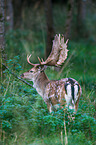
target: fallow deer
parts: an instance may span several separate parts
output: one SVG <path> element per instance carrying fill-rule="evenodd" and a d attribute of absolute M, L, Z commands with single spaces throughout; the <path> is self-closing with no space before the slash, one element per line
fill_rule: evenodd
<path fill-rule="evenodd" d="M 67 48 L 67 44 L 68 40 L 64 43 L 64 37 L 59 35 L 60 36 L 56 35 L 54 40 L 53 41 L 52 51 L 51 52 L 49 56 L 46 60 L 47 61 L 41 61 L 39 57 L 38 56 L 39 62 L 40 63 L 36 64 L 31 63 L 29 59 L 30 59 L 31 55 L 26 57 L 28 58 L 27 59 L 28 63 L 32 65 L 33 66 L 30 70 L 26 72 L 21 75 L 22 78 L 28 79 L 31 81 L 33 81 L 33 86 L 42 97 L 44 101 L 47 105 L 49 112 L 51 112 L 56 108 L 59 106 L 67 105 L 70 109 L 75 109 L 73 110 L 77 111 L 78 107 L 79 100 L 81 95 L 81 87 L 77 81 L 75 79 L 71 78 L 64 78 L 60 80 L 49 80 L 47 76 L 44 71 L 47 65 L 48 66 L 59 66 L 63 64 L 67 57 L 67 52 L 68 52 Z M 59 104 L 61 105 L 58 105 Z"/>

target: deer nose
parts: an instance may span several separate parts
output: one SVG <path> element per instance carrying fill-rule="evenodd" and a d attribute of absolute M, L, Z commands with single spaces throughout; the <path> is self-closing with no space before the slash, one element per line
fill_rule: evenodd
<path fill-rule="evenodd" d="M 21 74 L 20 76 L 21 78 L 24 77 L 24 74 Z"/>

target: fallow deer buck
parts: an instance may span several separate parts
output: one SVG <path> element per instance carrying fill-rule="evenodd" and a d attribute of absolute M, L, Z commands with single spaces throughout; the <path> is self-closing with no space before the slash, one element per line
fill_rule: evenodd
<path fill-rule="evenodd" d="M 67 57 L 67 52 L 68 52 L 67 48 L 67 44 L 68 40 L 64 43 L 64 37 L 59 35 L 60 36 L 56 35 L 54 40 L 53 41 L 52 51 L 51 52 L 49 56 L 46 60 L 47 61 L 41 61 L 39 57 L 38 56 L 39 62 L 38 64 L 34 64 L 29 61 L 29 60 L 31 56 L 27 56 L 27 62 L 33 66 L 33 68 L 26 72 L 21 75 L 22 78 L 25 78 L 31 80 L 29 81 L 33 81 L 33 87 L 37 90 L 38 94 L 40 94 L 47 105 L 49 112 L 52 112 L 54 108 L 58 107 L 59 106 L 67 105 L 70 109 L 75 109 L 73 110 L 77 111 L 78 107 L 79 100 L 81 95 L 81 87 L 77 81 L 75 79 L 71 78 L 64 78 L 60 80 L 49 80 L 44 71 L 47 65 L 48 66 L 59 66 L 63 64 Z M 61 105 L 58 105 L 59 104 Z"/>

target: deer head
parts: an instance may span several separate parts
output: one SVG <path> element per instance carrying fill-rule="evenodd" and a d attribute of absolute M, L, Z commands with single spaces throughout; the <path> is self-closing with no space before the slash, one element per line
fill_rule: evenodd
<path fill-rule="evenodd" d="M 27 72 L 24 73 L 20 76 L 23 78 L 29 79 L 29 80 L 33 81 L 38 75 L 39 74 L 44 71 L 47 66 L 60 66 L 63 62 L 64 64 L 64 62 L 67 57 L 67 52 L 69 51 L 65 48 L 67 48 L 67 44 L 68 40 L 64 43 L 64 36 L 61 36 L 60 38 L 60 33 L 58 37 L 58 35 L 56 35 L 54 40 L 53 41 L 52 51 L 51 52 L 48 58 L 47 58 L 44 62 L 42 58 L 42 62 L 38 56 L 39 63 L 37 64 L 35 64 L 31 63 L 29 59 L 30 59 L 31 55 L 27 56 L 27 62 L 34 67 L 31 68 L 33 69 L 31 69 Z"/>
<path fill-rule="evenodd" d="M 31 63 L 29 59 L 30 59 L 31 55 L 29 57 L 27 54 L 27 62 L 31 65 L 33 66 L 30 70 L 26 72 L 21 75 L 22 78 L 25 78 L 31 81 L 33 81 L 37 76 L 40 72 L 44 70 L 44 66 L 42 66 L 39 64 L 35 64 Z"/>

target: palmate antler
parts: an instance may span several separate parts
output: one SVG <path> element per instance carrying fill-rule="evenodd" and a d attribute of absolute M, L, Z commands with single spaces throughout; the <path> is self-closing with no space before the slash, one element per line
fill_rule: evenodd
<path fill-rule="evenodd" d="M 60 33 L 59 36 L 56 34 L 55 39 L 54 38 L 53 43 L 52 50 L 49 56 L 46 60 L 47 61 L 42 61 L 44 60 L 40 61 L 40 57 L 39 60 L 41 65 L 56 66 L 58 66 L 62 64 L 63 62 L 64 64 L 64 62 L 67 57 L 67 51 L 68 53 L 67 47 L 68 39 L 64 44 L 64 36 L 60 36 Z"/>
<path fill-rule="evenodd" d="M 67 57 L 67 51 L 68 53 L 67 47 L 68 39 L 64 44 L 64 36 L 60 36 L 60 33 L 59 36 L 56 34 L 55 39 L 54 38 L 53 43 L 52 50 L 48 58 L 47 58 L 44 62 L 42 58 L 42 62 L 39 57 L 38 57 L 40 64 L 34 64 L 29 61 L 29 60 L 31 56 L 32 55 L 28 56 L 27 55 L 27 59 L 28 63 L 34 66 L 42 65 L 53 66 L 58 66 L 62 65 L 62 62 L 63 64 Z"/>

